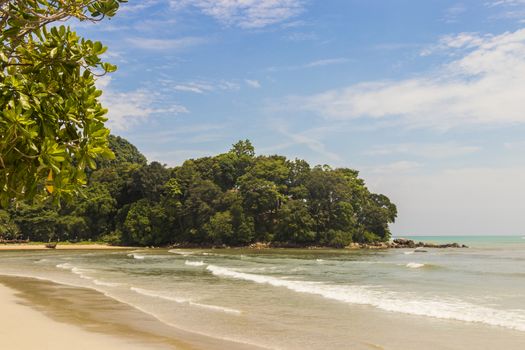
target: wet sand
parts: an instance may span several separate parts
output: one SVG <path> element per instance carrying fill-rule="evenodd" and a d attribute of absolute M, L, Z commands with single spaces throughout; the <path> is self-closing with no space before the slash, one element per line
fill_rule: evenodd
<path fill-rule="evenodd" d="M 128 305 L 114 300 L 94 290 L 67 286 L 45 281 L 27 278 L 0 276 L 0 342 L 5 349 L 29 350 L 37 349 L 68 350 L 73 348 L 78 349 L 116 350 L 123 349 L 137 350 L 176 349 L 186 350 L 209 349 L 254 350 L 259 348 L 253 346 L 225 341 L 184 331 L 167 325 L 155 318 Z"/>
<path fill-rule="evenodd" d="M 120 250 L 137 249 L 133 247 L 129 247 L 113 246 L 102 244 L 58 244 L 55 249 L 46 248 L 44 244 L 0 244 L 0 251 L 12 251 L 35 250 L 47 250 L 51 251 L 56 250 Z"/>

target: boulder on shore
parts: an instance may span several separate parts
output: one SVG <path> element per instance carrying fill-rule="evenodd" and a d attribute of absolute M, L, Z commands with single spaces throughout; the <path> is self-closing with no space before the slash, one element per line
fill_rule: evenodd
<path fill-rule="evenodd" d="M 461 245 L 457 243 L 450 243 L 442 244 L 428 243 L 420 242 L 416 243 L 412 240 L 403 238 L 397 238 L 392 241 L 389 245 L 390 248 L 418 248 L 422 247 L 427 248 L 469 248 L 465 244 Z"/>

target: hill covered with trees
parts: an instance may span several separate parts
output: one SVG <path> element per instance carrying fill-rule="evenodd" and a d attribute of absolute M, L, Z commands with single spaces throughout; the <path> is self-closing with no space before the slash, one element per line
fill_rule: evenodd
<path fill-rule="evenodd" d="M 301 246 L 316 245 L 343 247 L 352 242 L 387 241 L 390 237 L 389 224 L 394 222 L 397 214 L 396 206 L 384 195 L 371 193 L 355 170 L 343 168 L 333 169 L 327 165 L 311 167 L 305 160 L 292 160 L 276 155 L 267 156 L 257 155 L 250 141 L 239 141 L 226 153 L 215 156 L 187 160 L 180 166 L 170 168 L 157 162 L 149 163 L 137 148 L 121 137 L 110 136 L 109 144 L 115 155 L 115 160 L 99 162 L 97 170 L 88 173 L 88 185 L 83 194 L 58 208 L 50 203 L 14 204 L 6 211 L 0 210 L 0 237 L 9 238 L 21 237 L 36 241 L 61 240 L 102 240 L 115 244 L 158 246 L 177 244 L 212 246 L 242 246 L 257 242 L 270 242 L 284 246 Z"/>

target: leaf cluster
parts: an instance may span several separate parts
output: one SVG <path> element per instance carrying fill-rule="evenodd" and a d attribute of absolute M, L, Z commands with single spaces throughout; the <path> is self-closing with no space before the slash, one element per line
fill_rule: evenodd
<path fill-rule="evenodd" d="M 30 199 L 51 194 L 56 201 L 63 197 L 71 197 L 87 183 L 85 168 L 96 168 L 96 158 L 112 158 L 113 154 L 108 147 L 109 130 L 104 127 L 106 111 L 98 101 L 102 93 L 95 85 L 95 77 L 117 70 L 115 66 L 102 61 L 100 56 L 108 49 L 100 43 L 81 38 L 66 25 L 54 26 L 55 22 L 75 18 L 82 21 L 97 21 L 114 15 L 123 0 L 103 0 L 99 1 L 75 0 L 62 1 L 44 0 L 14 0 L 0 2 L 0 206 L 7 207 L 12 200 Z"/>

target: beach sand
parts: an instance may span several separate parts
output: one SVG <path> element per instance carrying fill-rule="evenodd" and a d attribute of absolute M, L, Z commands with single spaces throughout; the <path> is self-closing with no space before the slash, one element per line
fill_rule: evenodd
<path fill-rule="evenodd" d="M 113 246 L 101 244 L 58 244 L 55 249 L 58 250 L 118 250 L 137 249 L 133 247 L 127 247 Z M 45 244 L 0 244 L 0 251 L 7 251 L 30 250 L 54 250 L 45 247 Z"/>
<path fill-rule="evenodd" d="M 242 350 L 259 349 L 253 346 L 226 341 L 188 332 L 166 325 L 155 318 L 128 305 L 119 302 L 91 289 L 79 288 L 28 278 L 0 276 L 0 341 L 0 349 L 33 350 L 81 350 L 85 349 L 110 350 L 146 350 L 169 349 L 192 350 L 202 349 L 217 350 L 221 349 Z"/>
<path fill-rule="evenodd" d="M 112 336 L 99 333 L 88 332 L 79 327 L 58 322 L 24 304 L 22 300 L 15 295 L 15 291 L 0 285 L 0 336 L 1 349 L 33 350 L 39 349 L 44 350 L 51 349 L 55 350 L 86 349 L 111 350 L 128 349 L 133 350 L 162 349 L 162 347 L 153 347 L 128 340 L 123 337 Z"/>

